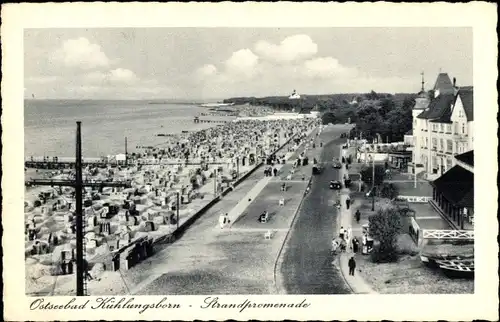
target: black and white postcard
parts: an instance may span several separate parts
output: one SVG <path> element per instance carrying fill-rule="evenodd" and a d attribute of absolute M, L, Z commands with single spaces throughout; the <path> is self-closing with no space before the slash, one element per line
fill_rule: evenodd
<path fill-rule="evenodd" d="M 6 320 L 384 320 L 498 320 L 497 197 L 497 46 L 495 5 L 479 2 L 457 4 L 377 3 L 130 3 L 2 4 L 2 194 L 4 306 Z"/>

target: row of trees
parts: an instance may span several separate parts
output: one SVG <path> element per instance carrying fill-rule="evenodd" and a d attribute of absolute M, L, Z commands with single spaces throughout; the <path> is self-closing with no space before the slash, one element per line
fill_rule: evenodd
<path fill-rule="evenodd" d="M 398 101 L 391 97 L 386 97 L 377 101 L 373 101 L 361 107 L 357 111 L 357 117 L 355 118 L 356 126 L 350 134 L 357 137 L 361 137 L 371 140 L 377 138 L 377 133 L 385 141 L 394 142 L 403 140 L 405 133 L 412 129 L 412 110 L 415 103 L 414 95 L 407 95 L 402 101 Z"/>

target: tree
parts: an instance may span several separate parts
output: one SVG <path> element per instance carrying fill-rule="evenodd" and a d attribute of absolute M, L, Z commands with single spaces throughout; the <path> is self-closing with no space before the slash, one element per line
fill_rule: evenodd
<path fill-rule="evenodd" d="M 395 104 L 392 98 L 385 98 L 380 101 L 380 107 L 379 112 L 382 117 L 386 115 L 395 108 Z"/>
<path fill-rule="evenodd" d="M 373 100 L 377 100 L 379 97 L 379 96 L 376 92 L 372 90 L 369 94 L 366 94 L 366 97 L 369 99 Z"/>
<path fill-rule="evenodd" d="M 372 179 L 373 173 L 372 166 L 365 166 L 361 169 L 360 173 L 362 177 L 363 182 L 369 185 L 373 184 L 372 183 Z M 384 167 L 380 165 L 375 165 L 375 186 L 381 185 L 384 179 L 385 173 Z"/>
<path fill-rule="evenodd" d="M 326 125 L 327 124 L 331 123 L 334 124 L 338 122 L 338 121 L 334 113 L 330 112 L 327 112 L 323 114 L 322 119 L 322 124 Z"/>
<path fill-rule="evenodd" d="M 381 188 L 379 189 L 380 193 L 380 196 L 383 198 L 387 198 L 391 200 L 395 199 L 398 195 L 398 190 L 397 188 L 394 184 L 390 183 L 383 183 Z"/>
<path fill-rule="evenodd" d="M 376 214 L 369 216 L 369 234 L 379 243 L 378 247 L 374 247 L 374 250 L 372 254 L 372 260 L 375 262 L 390 262 L 397 259 L 397 236 L 401 233 L 403 226 L 400 214 L 395 208 L 388 208 L 383 210 L 379 210 Z"/>

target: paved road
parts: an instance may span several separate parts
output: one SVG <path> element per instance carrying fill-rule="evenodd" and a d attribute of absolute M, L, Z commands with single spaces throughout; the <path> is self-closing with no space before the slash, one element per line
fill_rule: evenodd
<path fill-rule="evenodd" d="M 338 128 L 324 131 L 322 137 L 336 138 L 324 146 L 321 160 L 331 164 L 324 167 L 323 174 L 314 177 L 311 191 L 305 198 L 287 242 L 282 265 L 280 269 L 285 287 L 288 294 L 346 294 L 350 292 L 338 270 L 333 267 L 330 252 L 333 233 L 338 230 L 336 226 L 337 210 L 333 206 L 333 192 L 328 188 L 329 180 L 338 180 L 338 170 L 332 168 L 331 161 L 333 157 L 339 157 L 339 147 L 346 139 L 340 139 L 340 133 L 347 130 Z"/>

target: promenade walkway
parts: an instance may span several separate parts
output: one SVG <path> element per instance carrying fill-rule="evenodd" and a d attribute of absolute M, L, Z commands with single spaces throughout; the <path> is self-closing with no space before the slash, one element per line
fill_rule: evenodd
<path fill-rule="evenodd" d="M 360 274 L 358 268 L 353 276 L 349 275 L 349 271 L 348 262 L 351 256 L 357 257 L 362 255 L 353 254 L 351 250 L 347 246 L 347 250 L 345 253 L 341 253 L 338 257 L 338 262 L 339 268 L 344 278 L 354 293 L 359 294 L 375 294 L 377 293 L 363 278 Z M 362 239 L 362 228 L 361 223 L 357 224 L 353 218 L 353 212 L 359 204 L 359 202 L 351 205 L 348 210 L 346 206 L 346 200 L 350 193 L 350 189 L 346 188 L 342 188 L 340 196 L 341 206 L 339 218 L 339 223 L 336 227 L 344 227 L 344 229 L 351 228 L 351 238 L 355 236 L 361 241 Z M 340 171 L 340 178 L 343 178 L 347 172 L 344 165 Z M 338 235 L 338 231 L 334 231 L 334 235 Z"/>

